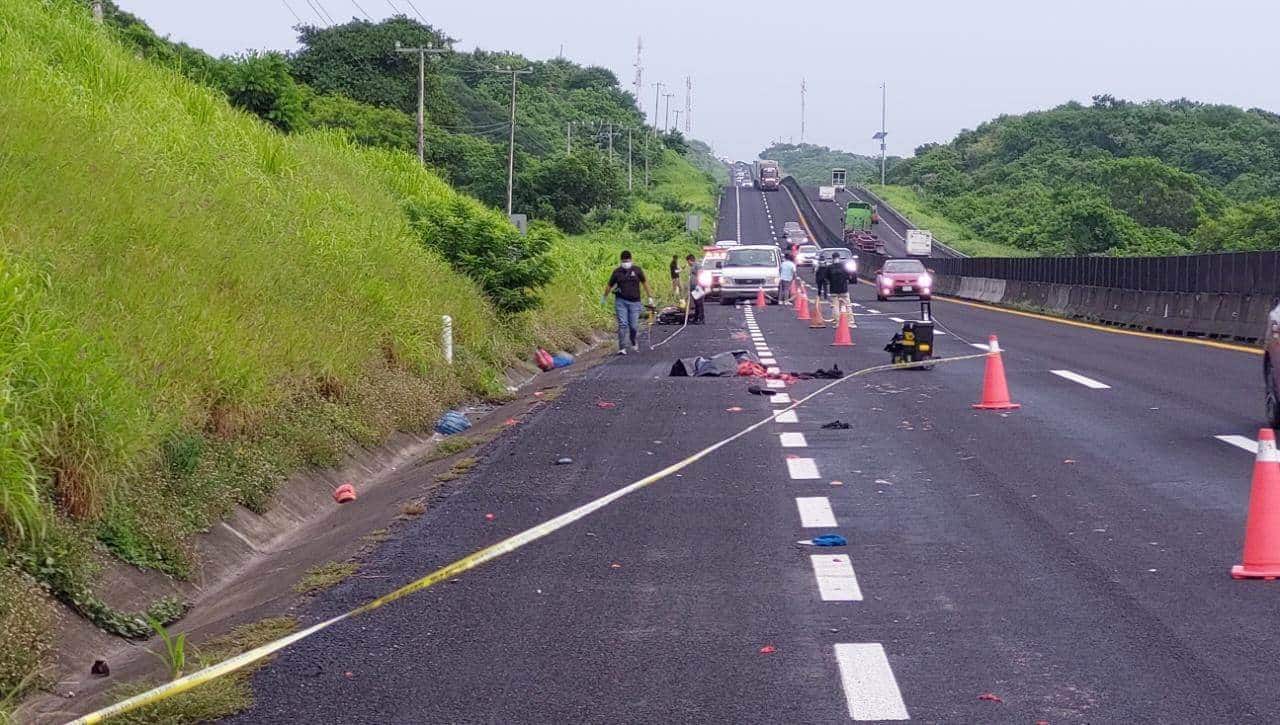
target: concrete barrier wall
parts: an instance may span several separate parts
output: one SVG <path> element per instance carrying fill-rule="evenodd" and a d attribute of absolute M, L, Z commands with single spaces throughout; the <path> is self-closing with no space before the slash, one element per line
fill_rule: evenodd
<path fill-rule="evenodd" d="M 938 275 L 934 288 L 938 294 L 1004 306 L 1029 309 L 1086 321 L 1160 333 L 1233 340 L 1248 343 L 1258 343 L 1265 333 L 1270 312 L 1280 299 L 1270 295 L 1210 293 L 1147 292 L 1103 287 L 946 275 Z M 870 278 L 875 270 L 864 268 L 864 276 Z"/>

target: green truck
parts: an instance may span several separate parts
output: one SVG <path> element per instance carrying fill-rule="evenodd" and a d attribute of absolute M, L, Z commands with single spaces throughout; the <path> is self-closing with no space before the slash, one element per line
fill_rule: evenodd
<path fill-rule="evenodd" d="M 870 231 L 872 227 L 873 209 L 871 204 L 859 201 L 852 201 L 847 204 L 844 216 L 844 229 L 846 234 L 851 231 Z"/>

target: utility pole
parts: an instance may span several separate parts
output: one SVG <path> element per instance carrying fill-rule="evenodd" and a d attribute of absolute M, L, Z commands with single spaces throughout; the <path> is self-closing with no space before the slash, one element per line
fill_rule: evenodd
<path fill-rule="evenodd" d="M 638 36 L 636 47 L 636 57 L 634 65 L 635 72 L 633 81 L 634 95 L 638 105 L 640 102 L 640 94 L 643 89 L 643 81 L 642 50 L 643 48 L 642 37 Z"/>
<path fill-rule="evenodd" d="M 511 96 L 510 119 L 507 198 L 507 213 L 509 218 L 513 211 L 514 148 L 516 121 L 516 99 L 517 79 L 519 75 L 533 73 L 528 69 L 501 68 L 488 71 L 490 72 L 511 75 Z"/>
<path fill-rule="evenodd" d="M 610 163 L 612 163 L 614 159 L 613 138 L 614 134 L 612 121 L 608 125 L 608 151 Z"/>
<path fill-rule="evenodd" d="M 628 126 L 627 131 L 628 165 L 628 190 L 629 192 L 633 190 L 633 165 L 632 142 L 632 128 Z"/>
<path fill-rule="evenodd" d="M 673 128 L 677 130 L 680 128 L 680 116 L 682 112 L 679 108 L 674 111 L 675 117 L 675 123 Z"/>
<path fill-rule="evenodd" d="M 645 172 L 645 187 L 648 188 L 650 184 L 650 174 L 649 151 L 650 134 L 646 134 L 644 138 L 644 150 Z"/>
<path fill-rule="evenodd" d="M 658 132 L 659 97 L 660 97 L 662 88 L 664 84 L 661 82 L 656 82 L 653 84 L 655 88 L 655 99 L 652 124 L 654 131 L 654 135 L 656 136 Z"/>
<path fill-rule="evenodd" d="M 685 104 L 685 122 L 684 131 L 686 135 L 691 134 L 692 102 L 691 104 L 692 86 L 691 76 L 686 76 L 685 83 L 686 87 Z"/>
<path fill-rule="evenodd" d="M 807 87 L 805 79 L 802 77 L 800 96 L 800 140 L 802 145 L 805 140 L 805 130 L 806 112 L 805 107 Z"/>
<path fill-rule="evenodd" d="M 572 132 L 573 122 L 571 121 L 566 123 L 566 155 L 572 155 Z"/>
<path fill-rule="evenodd" d="M 92 15 L 95 22 L 99 24 L 103 24 L 104 18 L 103 5 L 101 0 L 94 0 L 92 3 Z"/>
<path fill-rule="evenodd" d="M 424 109 L 425 87 L 425 63 L 427 54 L 441 54 L 447 52 L 448 49 L 429 47 L 405 48 L 401 46 L 400 42 L 396 40 L 395 47 L 396 53 L 417 53 L 419 58 L 418 95 L 417 127 L 418 135 L 418 155 L 420 163 L 425 164 L 425 137 L 424 128 L 425 120 Z"/>
<path fill-rule="evenodd" d="M 677 94 L 671 93 L 669 94 L 664 94 L 665 102 L 664 132 L 670 130 L 670 100 Z"/>
<path fill-rule="evenodd" d="M 886 139 L 887 135 L 886 124 L 887 90 L 887 84 L 882 81 L 882 127 L 880 132 L 881 170 L 881 186 L 885 186 L 886 168 Z"/>

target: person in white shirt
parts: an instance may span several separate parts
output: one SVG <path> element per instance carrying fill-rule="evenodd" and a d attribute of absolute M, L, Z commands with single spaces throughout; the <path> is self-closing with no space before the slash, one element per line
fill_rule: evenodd
<path fill-rule="evenodd" d="M 791 287 L 795 278 L 797 269 L 792 257 L 789 253 L 781 263 L 780 270 L 779 300 L 781 304 L 790 302 L 791 296 Z"/>

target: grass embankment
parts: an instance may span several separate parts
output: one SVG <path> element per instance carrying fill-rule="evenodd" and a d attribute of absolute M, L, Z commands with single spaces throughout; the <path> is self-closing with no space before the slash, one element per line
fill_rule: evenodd
<path fill-rule="evenodd" d="M 595 302 L 622 245 L 631 245 L 658 281 L 670 255 L 691 244 L 648 238 L 621 216 L 614 230 L 569 240 L 549 231 L 555 272 L 538 311 L 503 316 L 487 301 L 479 284 L 453 270 L 422 237 L 442 227 L 507 243 L 514 233 L 504 216 L 460 195 L 404 155 L 360 150 L 333 134 L 286 136 L 228 106 L 222 96 L 137 58 L 113 43 L 74 1 L 0 0 L 0 224 L 0 605 L 0 708 L 38 666 L 50 640 L 49 593 L 108 631 L 136 638 L 150 631 L 141 615 L 115 611 L 93 593 L 102 553 L 184 579 L 195 571 L 189 539 L 238 505 L 265 511 L 279 483 L 302 466 L 334 464 L 351 444 L 376 445 L 395 429 L 422 430 L 445 408 L 464 399 L 503 394 L 501 370 L 536 344 L 566 345 L 608 322 L 611 312 Z M 455 364 L 444 365 L 437 342 L 445 313 L 454 318 Z M 178 602 L 162 602 L 149 613 L 167 622 L 182 613 Z M 409 224 L 405 208 L 411 202 L 430 224 Z M 692 181 L 671 192 L 678 199 L 695 197 Z"/>
<path fill-rule="evenodd" d="M 914 226 L 931 231 L 935 238 L 961 252 L 970 256 L 1017 257 L 1036 256 L 1026 250 L 977 238 L 962 226 L 949 220 L 937 212 L 929 209 L 923 199 L 914 191 L 907 187 L 891 185 L 868 185 L 867 188 L 908 218 Z"/>

